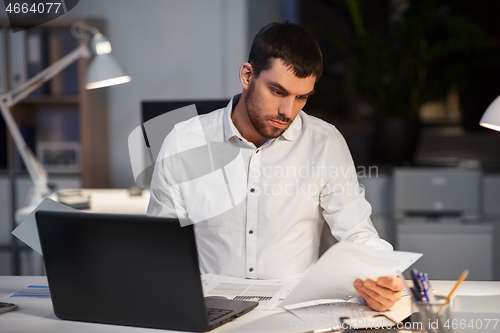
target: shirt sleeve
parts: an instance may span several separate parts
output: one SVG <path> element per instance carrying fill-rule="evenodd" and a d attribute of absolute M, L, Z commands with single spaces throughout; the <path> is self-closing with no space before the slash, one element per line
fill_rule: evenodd
<path fill-rule="evenodd" d="M 331 172 L 328 176 L 320 194 L 320 204 L 323 210 L 323 215 L 330 228 L 332 234 L 337 240 L 341 241 L 345 240 L 355 243 L 361 243 L 385 250 L 393 250 L 392 245 L 386 241 L 380 238 L 370 218 L 372 209 L 365 197 L 365 190 L 358 184 L 357 173 L 353 161 L 346 143 L 344 139 L 337 130 L 334 134 L 329 136 L 326 143 L 325 158 L 328 167 L 336 172 Z"/>
<path fill-rule="evenodd" d="M 176 175 L 178 170 L 175 169 L 178 167 L 175 159 L 176 153 L 175 137 L 171 132 L 165 139 L 157 159 L 153 173 L 150 188 L 150 199 L 147 211 L 148 216 L 158 217 L 179 218 L 181 222 L 187 218 L 187 212 L 183 198 L 182 193 L 179 188 Z"/>

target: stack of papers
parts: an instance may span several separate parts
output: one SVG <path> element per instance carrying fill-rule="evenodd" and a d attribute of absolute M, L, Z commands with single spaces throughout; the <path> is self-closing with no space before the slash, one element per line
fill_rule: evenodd
<path fill-rule="evenodd" d="M 277 280 L 253 280 L 208 274 L 202 276 L 202 283 L 204 291 L 204 296 L 218 296 L 233 300 L 254 301 L 259 302 L 258 309 L 276 309 L 286 296 L 300 281 L 299 279 Z"/>
<path fill-rule="evenodd" d="M 321 300 L 296 304 L 295 305 L 283 306 L 285 310 L 292 314 L 302 322 L 302 326 L 311 330 L 319 330 L 329 328 L 340 329 L 344 322 L 344 327 L 355 329 L 368 328 L 375 329 L 388 328 L 395 325 L 411 315 L 412 311 L 412 307 L 410 294 L 405 289 L 401 300 L 391 310 L 384 312 L 378 312 L 370 308 L 363 302 L 361 297 L 356 297 L 348 301 L 340 300 Z"/>
<path fill-rule="evenodd" d="M 326 251 L 316 264 L 293 290 L 288 295 L 281 304 L 283 308 L 301 320 L 304 327 L 308 327 L 312 330 L 330 328 L 340 328 L 344 322 L 351 329 L 366 328 L 373 328 L 377 329 L 391 327 L 411 315 L 411 299 L 409 291 L 405 290 L 401 300 L 389 311 L 381 313 L 373 310 L 367 306 L 354 288 L 353 284 L 356 279 L 371 279 L 375 281 L 381 277 L 396 277 L 404 271 L 423 255 L 418 253 L 394 251 L 390 252 L 375 249 L 369 246 L 347 242 L 339 242 Z"/>
<path fill-rule="evenodd" d="M 285 299 L 280 306 L 284 306 L 302 302 L 320 299 L 335 299 L 348 300 L 359 295 L 352 284 L 358 278 L 363 280 L 368 279 L 376 280 L 381 277 L 396 277 L 420 258 L 423 254 L 408 252 L 378 250 L 370 246 L 348 242 L 339 242 L 326 251 L 315 265 Z"/>
<path fill-rule="evenodd" d="M 50 291 L 48 286 L 29 285 L 24 288 L 16 292 L 10 294 L 4 297 L 1 301 L 7 302 L 34 301 L 44 300 L 51 301 Z"/>
<path fill-rule="evenodd" d="M 396 304 L 389 312 L 378 312 L 373 310 L 366 305 L 353 286 L 354 281 L 358 278 L 376 280 L 381 277 L 396 277 L 420 258 L 423 254 L 397 251 L 386 251 L 378 250 L 368 246 L 346 242 L 340 242 L 330 248 L 318 261 L 302 280 L 252 280 L 210 275 L 202 276 L 205 296 L 221 296 L 229 299 L 259 301 L 259 309 L 273 309 L 280 306 L 293 315 L 303 326 L 312 329 L 339 328 L 342 323 L 341 318 L 348 318 L 344 322 L 352 328 L 377 328 L 390 327 L 403 320 L 411 314 L 411 298 L 409 292 L 405 290 L 401 301 Z"/>

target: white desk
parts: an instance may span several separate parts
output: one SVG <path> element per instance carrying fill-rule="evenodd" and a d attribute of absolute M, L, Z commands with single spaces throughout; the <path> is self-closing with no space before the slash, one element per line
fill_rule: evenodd
<path fill-rule="evenodd" d="M 83 211 L 93 213 L 104 213 L 127 214 L 146 214 L 147 209 L 149 202 L 150 194 L 150 190 L 143 190 L 140 196 L 131 196 L 128 189 L 82 189 L 81 191 L 84 196 L 90 196 L 90 209 L 82 210 Z M 35 208 L 35 206 L 28 206 L 18 210 L 16 213 L 16 221 L 19 225 Z M 49 198 L 57 201 L 57 194 L 56 193 L 49 195 Z"/>
<path fill-rule="evenodd" d="M 94 213 L 132 214 L 146 215 L 148 205 L 149 204 L 150 194 L 149 190 L 143 190 L 141 195 L 137 196 L 131 196 L 128 189 L 85 189 L 81 191 L 85 194 L 90 195 L 90 209 L 84 211 Z"/>
<path fill-rule="evenodd" d="M 81 189 L 82 195 L 90 197 L 90 208 L 82 211 L 90 213 L 130 214 L 135 215 L 145 215 L 149 204 L 150 194 L 150 190 L 143 190 L 140 196 L 131 196 L 128 189 Z M 36 252 L 32 250 L 31 261 L 31 270 L 30 274 L 39 275 L 44 274 L 43 265 L 43 258 Z M 21 223 L 36 207 L 25 207 L 19 210 L 16 215 L 17 223 Z M 57 194 L 52 194 L 49 198 L 57 201 Z"/>
<path fill-rule="evenodd" d="M 17 311 L 0 314 L 0 333 L 26 333 L 30 332 L 43 333 L 101 333 L 167 332 L 171 331 L 109 325 L 86 323 L 60 320 L 53 314 L 51 301 L 15 301 L 21 307 Z M 283 332 L 293 333 L 305 331 L 290 328 L 290 321 L 296 318 L 282 310 L 254 310 L 249 313 L 212 331 L 213 333 L 228 332 L 248 333 L 263 332 L 276 333 Z M 0 299 L 11 293 L 18 291 L 28 285 L 47 285 L 46 277 L 22 277 L 0 276 Z M 500 282 L 481 282 L 465 281 L 457 291 L 457 295 L 493 295 L 500 294 Z M 437 294 L 447 294 L 453 285 L 453 281 L 434 281 L 433 286 Z M 499 318 L 500 314 L 490 314 L 488 318 Z M 474 332 L 487 332 L 475 330 Z M 500 330 L 499 324 L 496 331 Z"/>

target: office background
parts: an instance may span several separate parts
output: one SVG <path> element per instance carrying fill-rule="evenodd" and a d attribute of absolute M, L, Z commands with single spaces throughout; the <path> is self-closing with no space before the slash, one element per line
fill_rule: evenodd
<path fill-rule="evenodd" d="M 500 198 L 500 134 L 476 126 L 487 105 L 500 93 L 500 83 L 495 80 L 500 72 L 500 62 L 486 65 L 469 77 L 479 86 L 463 95 L 452 89 L 430 101 L 420 117 L 409 118 L 418 132 L 415 142 L 402 147 L 403 152 L 411 150 L 411 155 L 392 154 L 401 140 L 381 137 L 379 132 L 397 132 L 392 129 L 381 131 L 380 111 L 373 107 L 355 85 L 348 85 L 347 76 L 350 52 L 343 51 L 329 37 L 331 32 L 349 42 L 356 38 L 355 27 L 344 1 L 311 0 L 307 1 L 291 0 L 140 0 L 81 0 L 77 7 L 64 16 L 102 19 L 106 26 L 105 34 L 111 42 L 114 55 L 133 79 L 128 84 L 107 88 L 110 184 L 114 188 L 126 188 L 134 184 L 128 153 L 127 140 L 129 133 L 139 125 L 141 120 L 141 100 L 189 100 L 229 98 L 241 90 L 238 75 L 239 66 L 246 61 L 252 38 L 268 22 L 287 20 L 303 24 L 316 34 L 325 55 L 325 74 L 318 84 L 318 92 L 307 105 L 305 110 L 335 124 L 345 136 L 357 166 L 372 173 L 360 179 L 373 206 L 373 219 L 382 236 L 396 243 L 399 230 L 395 217 L 394 196 L 394 167 L 403 167 L 480 170 L 476 191 L 479 217 L 468 224 L 476 237 L 467 239 L 441 231 L 446 240 L 453 238 L 451 249 L 469 242 L 484 244 L 489 251 L 478 262 L 486 273 L 478 278 L 488 279 L 500 277 L 494 270 L 495 254 L 500 257 L 500 250 L 494 250 L 495 219 L 500 220 L 499 202 Z M 500 29 L 494 20 L 500 13 L 500 7 L 495 0 L 481 0 L 468 5 L 466 1 L 429 1 L 430 5 L 445 16 L 457 13 L 466 16 L 482 29 L 492 52 L 497 52 L 500 44 Z M 367 32 L 378 31 L 389 35 L 391 29 L 393 6 L 403 6 L 410 1 L 381 1 L 365 0 L 358 2 Z M 8 213 L 0 217 L 0 244 L 8 248 L 10 237 L 8 175 L 4 172 L 0 177 L 0 210 Z M 431 209 L 422 209 L 419 219 L 439 223 L 444 219 Z M 5 250 L 0 255 L 0 274 L 10 274 L 9 253 Z M 30 181 L 21 175 L 18 203 L 22 202 Z M 76 187 L 80 182 L 63 176 L 59 181 L 61 187 Z M 458 210 L 444 217 L 445 222 L 462 219 Z M 470 191 L 461 185 L 459 177 L 457 190 Z M 0 18 L 6 17 L 2 2 Z M 485 222 L 492 228 L 485 231 Z M 436 177 L 431 171 L 428 177 Z M 23 270 L 29 274 L 27 265 Z"/>

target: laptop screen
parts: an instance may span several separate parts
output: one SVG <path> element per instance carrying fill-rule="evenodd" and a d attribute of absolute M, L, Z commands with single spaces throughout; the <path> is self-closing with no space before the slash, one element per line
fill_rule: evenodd
<path fill-rule="evenodd" d="M 62 319 L 145 327 L 201 331 L 207 330 L 207 320 L 199 269 L 193 226 L 180 227 L 179 220 L 139 216 L 38 211 L 36 217 L 55 315 Z"/>

